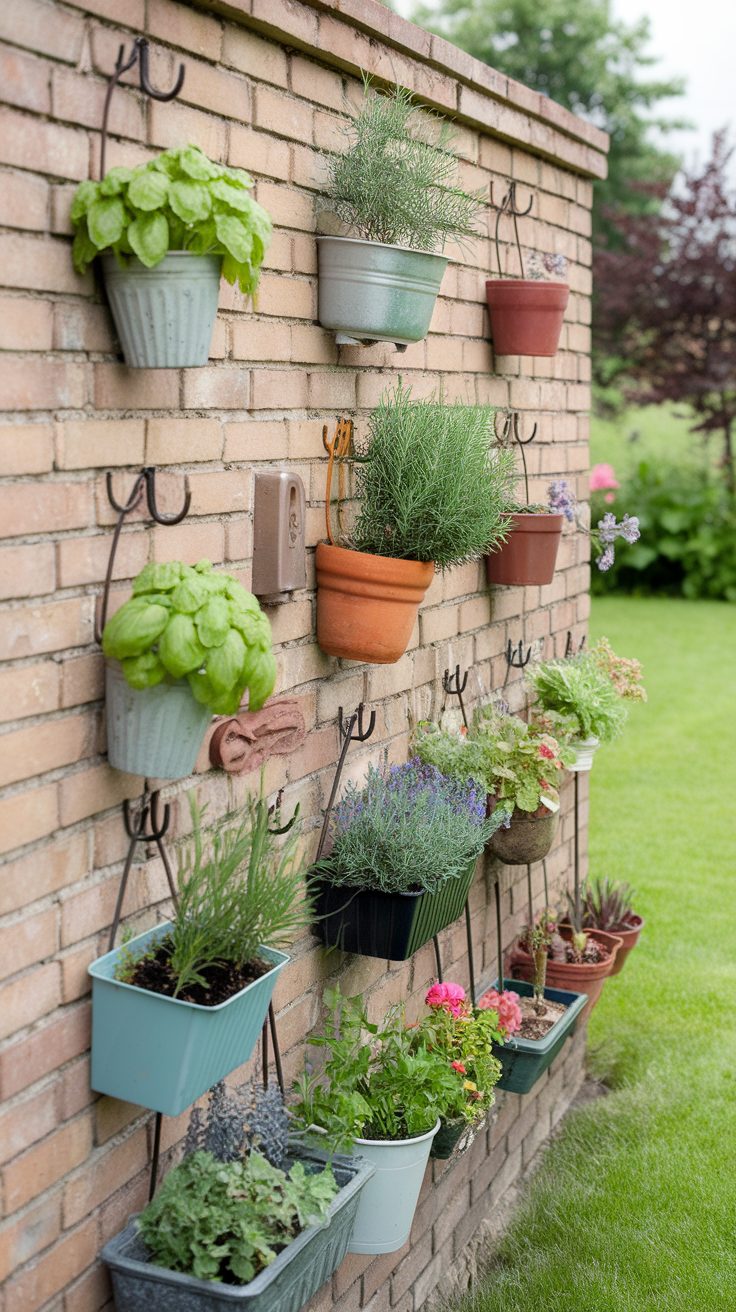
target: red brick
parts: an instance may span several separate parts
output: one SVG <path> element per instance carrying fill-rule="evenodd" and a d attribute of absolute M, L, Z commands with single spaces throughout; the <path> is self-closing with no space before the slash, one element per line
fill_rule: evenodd
<path fill-rule="evenodd" d="M 59 812 L 62 826 L 70 825 L 95 813 L 119 804 L 125 798 L 131 798 L 141 793 L 140 780 L 103 765 L 65 776 L 59 783 Z"/>
<path fill-rule="evenodd" d="M 0 803 L 0 852 L 8 851 L 45 836 L 55 829 L 58 817 L 58 785 L 53 784 L 6 796 Z"/>
<path fill-rule="evenodd" d="M 86 134 L 76 129 L 37 120 L 30 116 L 10 109 L 1 109 L 0 114 L 0 161 L 21 168 L 32 158 L 36 171 L 53 177 L 81 180 L 89 175 L 89 148 Z"/>
<path fill-rule="evenodd" d="M 194 142 L 213 160 L 224 161 L 227 148 L 227 124 L 219 117 L 177 102 L 161 103 L 154 101 L 149 104 L 149 145 L 162 149 L 181 147 L 182 142 Z"/>
<path fill-rule="evenodd" d="M 56 907 L 51 907 L 19 921 L 11 922 L 0 929 L 0 978 L 5 978 L 52 955 L 56 950 L 58 939 L 57 923 L 58 913 Z"/>
<path fill-rule="evenodd" d="M 146 1128 L 142 1126 L 122 1143 L 112 1148 L 104 1148 L 93 1154 L 77 1178 L 68 1182 L 64 1191 L 63 1214 L 65 1228 L 75 1224 L 101 1204 L 111 1193 L 129 1180 L 148 1164 L 148 1149 Z"/>
<path fill-rule="evenodd" d="M 92 1121 L 88 1116 L 81 1116 L 67 1124 L 8 1165 L 3 1171 L 3 1182 L 6 1205 L 10 1211 L 16 1210 L 68 1174 L 88 1156 L 92 1147 Z"/>
<path fill-rule="evenodd" d="M 60 685 L 59 668 L 55 663 L 48 661 L 41 664 L 19 666 L 0 671 L 0 720 L 13 720 L 57 710 L 60 700 L 59 683 Z"/>
<path fill-rule="evenodd" d="M 256 85 L 255 93 L 254 125 L 259 128 L 266 129 L 275 135 L 310 144 L 313 136 L 313 107 L 306 101 L 297 99 L 265 85 Z"/>
<path fill-rule="evenodd" d="M 34 1263 L 9 1280 L 6 1287 L 7 1312 L 39 1312 L 55 1294 L 81 1273 L 95 1258 L 98 1246 L 97 1221 L 92 1218 L 64 1236 L 58 1243 Z"/>
<path fill-rule="evenodd" d="M 253 409 L 280 410 L 305 407 L 308 402 L 308 382 L 306 373 L 288 369 L 277 370 L 257 369 L 253 375 L 253 395 L 251 405 Z"/>
<path fill-rule="evenodd" d="M 92 419 L 80 421 L 69 421 L 59 428 L 57 461 L 60 468 L 66 470 L 91 468 L 105 468 L 110 465 L 139 465 L 143 463 L 144 456 L 145 434 L 143 421 L 135 419 L 123 420 Z"/>
<path fill-rule="evenodd" d="M 107 83 L 101 79 L 95 79 L 87 72 L 81 73 L 63 68 L 53 70 L 51 87 L 53 115 L 63 123 L 76 124 L 91 128 L 98 129 L 101 122 L 107 88 Z M 123 86 L 118 86 L 110 104 L 108 129 L 111 135 L 139 139 L 143 136 L 144 122 L 142 97 Z"/>
<path fill-rule="evenodd" d="M 239 368 L 217 367 L 208 367 L 200 369 L 188 369 L 184 375 L 183 405 L 185 409 L 241 410 L 249 408 L 250 400 L 251 380 L 249 371 Z"/>
<path fill-rule="evenodd" d="M 46 180 L 27 174 L 12 172 L 3 168 L 0 172 L 0 223 L 8 227 L 41 231 L 45 230 L 48 224 L 49 198 L 49 185 Z"/>
<path fill-rule="evenodd" d="M 179 372 L 172 369 L 129 369 L 123 365 L 99 363 L 94 366 L 94 405 L 100 409 L 136 410 L 140 409 L 177 410 L 179 405 Z"/>
<path fill-rule="evenodd" d="M 288 78 L 288 63 L 285 51 L 273 42 L 266 41 L 251 32 L 234 25 L 229 24 L 225 27 L 222 58 L 224 63 L 271 85 L 286 87 Z"/>
<path fill-rule="evenodd" d="M 222 43 L 222 25 L 219 20 L 167 0 L 148 0 L 147 29 L 151 36 L 156 37 L 187 52 L 198 54 L 209 60 L 216 61 L 220 58 Z M 187 80 L 191 66 L 187 63 Z"/>
<path fill-rule="evenodd" d="M 49 424 L 25 424 L 0 424 L 0 471 L 7 476 L 15 476 L 44 473 L 51 470 L 53 463 L 53 427 Z"/>
<path fill-rule="evenodd" d="M 224 461 L 229 462 L 249 463 L 259 460 L 275 460 L 284 459 L 287 453 L 286 430 L 283 421 L 246 421 L 226 423 L 225 436 Z"/>
<path fill-rule="evenodd" d="M 189 58 L 186 67 L 186 76 L 179 100 L 209 110 L 218 115 L 248 122 L 251 117 L 251 99 L 250 84 L 242 76 L 230 73 Z"/>
<path fill-rule="evenodd" d="M 5 600 L 29 596 L 48 594 L 54 591 L 56 576 L 53 544 L 48 543 L 29 546 L 7 546 L 0 549 L 0 594 Z"/>
<path fill-rule="evenodd" d="M 83 302 L 55 302 L 53 309 L 53 348 L 59 351 L 80 351 L 111 354 L 117 349 L 115 335 L 109 310 L 106 305 Z"/>
<path fill-rule="evenodd" d="M 0 1039 L 5 1039 L 55 1011 L 61 1001 L 61 970 L 58 962 L 54 961 L 37 967 L 10 983 L 6 983 L 0 989 Z"/>
<path fill-rule="evenodd" d="M 87 395 L 87 369 L 81 364 L 70 364 L 27 356 L 14 357 L 6 355 L 0 365 L 0 408 L 7 410 L 49 410 L 61 408 L 79 408 L 85 404 Z"/>
<path fill-rule="evenodd" d="M 27 608 L 10 611 L 0 629 L 0 659 L 10 659 L 60 650 L 66 647 L 81 645 L 92 640 L 92 604 L 90 598 L 74 598 L 64 601 L 39 604 Z"/>
<path fill-rule="evenodd" d="M 0 737 L 0 786 L 45 773 L 81 760 L 95 753 L 98 735 L 98 727 L 95 715 L 85 714 L 60 718 L 6 733 Z"/>
<path fill-rule="evenodd" d="M 0 1097 L 7 1098 L 27 1087 L 88 1049 L 90 1040 L 90 1010 L 89 1003 L 66 1009 L 44 1026 L 35 1030 L 30 1036 L 7 1047 L 0 1054 Z"/>
<path fill-rule="evenodd" d="M 3 89 L 3 97 L 6 103 L 42 114 L 48 114 L 50 110 L 50 100 L 49 87 L 50 65 L 34 57 L 23 54 L 17 50 L 7 47 L 0 49 L 0 83 Z"/>
<path fill-rule="evenodd" d="M 2 296 L 0 300 L 0 349 L 20 351 L 29 350 L 47 351 L 51 349 L 53 330 L 53 318 L 52 307 L 48 302 L 17 296 Z"/>
<path fill-rule="evenodd" d="M 104 696 L 104 660 L 100 652 L 65 660 L 61 668 L 61 706 L 65 709 L 82 703 L 99 700 Z"/>
<path fill-rule="evenodd" d="M 271 137 L 267 132 L 255 132 L 249 127 L 234 123 L 231 127 L 228 160 L 229 165 L 257 174 L 286 181 L 289 177 L 290 163 L 290 150 L 287 142 Z"/>
<path fill-rule="evenodd" d="M 110 549 L 109 534 L 76 538 L 63 538 L 57 546 L 58 555 L 59 587 L 69 587 L 81 584 L 103 582 Z M 150 545 L 145 530 L 122 534 L 116 554 L 114 578 L 132 578 L 147 564 Z"/>
<path fill-rule="evenodd" d="M 223 447 L 223 431 L 218 419 L 180 418 L 175 415 L 164 419 L 148 419 L 147 426 L 146 461 L 156 465 L 163 464 L 195 463 L 221 460 Z"/>
<path fill-rule="evenodd" d="M 90 521 L 92 505 L 91 490 L 85 483 L 46 483 L 40 496 L 37 483 L 11 483 L 0 486 L 0 537 L 10 537 L 77 528 L 85 525 Z"/>
<path fill-rule="evenodd" d="M 73 838 L 47 845 L 44 851 L 43 860 L 39 860 L 38 853 L 34 852 L 3 865 L 0 871 L 0 914 L 11 912 L 52 893 L 85 876 L 88 870 L 87 853 L 87 835 L 77 834 Z"/>
<path fill-rule="evenodd" d="M 44 1200 L 21 1217 L 4 1226 L 0 1232 L 0 1283 L 58 1238 L 61 1228 L 60 1200 L 58 1196 Z"/>

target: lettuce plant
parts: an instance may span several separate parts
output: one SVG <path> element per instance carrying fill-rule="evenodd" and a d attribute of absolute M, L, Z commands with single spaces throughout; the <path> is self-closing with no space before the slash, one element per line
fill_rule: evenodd
<path fill-rule="evenodd" d="M 210 562 L 203 559 L 193 567 L 177 562 L 147 564 L 133 582 L 133 595 L 105 625 L 102 640 L 104 656 L 120 661 L 127 682 L 135 689 L 144 689 L 166 681 L 187 678 L 194 698 L 216 714 L 234 714 L 240 706 L 244 692 L 248 688 L 250 709 L 259 709 L 274 689 L 276 667 L 272 651 L 270 626 L 255 597 L 230 575 L 215 572 Z"/>
<path fill-rule="evenodd" d="M 223 255 L 222 276 L 250 296 L 256 291 L 260 269 L 272 232 L 271 218 L 252 196 L 253 180 L 246 172 L 212 162 L 197 146 L 168 150 L 140 167 L 113 167 L 100 182 L 85 180 L 77 188 L 70 213 L 75 233 L 72 254 L 75 269 L 82 274 L 101 251 L 113 251 L 121 262 L 134 254 L 148 269 L 157 266 L 169 251 L 187 251 L 199 255 Z"/>

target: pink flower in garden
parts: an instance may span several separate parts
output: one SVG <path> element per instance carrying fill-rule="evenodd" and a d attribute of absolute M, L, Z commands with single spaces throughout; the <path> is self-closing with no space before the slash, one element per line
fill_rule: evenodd
<path fill-rule="evenodd" d="M 488 989 L 478 1003 L 479 1009 L 492 1009 L 497 1012 L 499 1019 L 499 1028 L 503 1029 L 508 1037 L 520 1029 L 522 1022 L 522 1015 L 517 994 L 510 990 L 500 992 L 495 989 Z"/>
<path fill-rule="evenodd" d="M 425 997 L 426 1006 L 442 1008 L 454 1017 L 460 1017 L 465 1009 L 465 990 L 459 985 L 452 983 L 438 983 L 430 987 Z"/>
<path fill-rule="evenodd" d="M 546 743 L 540 743 L 539 748 L 539 754 L 542 758 L 550 760 L 554 759 L 555 753 Z"/>
<path fill-rule="evenodd" d="M 614 468 L 608 463 L 598 463 L 592 467 L 589 482 L 590 490 L 594 491 L 610 489 L 618 489 L 621 485 L 616 478 Z"/>
<path fill-rule="evenodd" d="M 467 1073 L 466 1067 L 459 1061 L 454 1061 L 450 1064 L 454 1070 L 463 1075 L 466 1075 Z"/>

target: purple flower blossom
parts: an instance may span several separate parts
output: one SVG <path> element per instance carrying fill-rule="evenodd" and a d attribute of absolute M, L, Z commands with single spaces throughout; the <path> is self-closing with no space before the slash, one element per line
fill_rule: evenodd
<path fill-rule="evenodd" d="M 636 542 L 640 536 L 640 531 L 638 517 L 625 515 L 619 524 L 612 512 L 607 512 L 599 522 L 593 534 L 594 539 L 603 549 L 596 562 L 598 569 L 605 572 L 613 566 L 615 555 L 614 544 L 619 537 L 630 544 Z"/>
<path fill-rule="evenodd" d="M 576 509 L 576 499 L 567 480 L 555 480 L 549 485 L 548 496 L 550 510 L 555 513 L 562 514 L 568 522 L 574 522 Z"/>
<path fill-rule="evenodd" d="M 620 526 L 620 534 L 627 543 L 635 543 L 641 536 L 638 517 L 634 516 L 624 515 L 623 519 Z"/>
<path fill-rule="evenodd" d="M 609 544 L 598 558 L 596 562 L 598 568 L 602 573 L 611 568 L 614 562 L 614 549 L 613 545 Z"/>

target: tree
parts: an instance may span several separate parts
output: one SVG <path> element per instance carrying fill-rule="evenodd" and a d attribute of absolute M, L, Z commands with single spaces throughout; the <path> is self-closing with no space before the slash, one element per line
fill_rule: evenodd
<path fill-rule="evenodd" d="M 601 252 L 596 324 L 597 346 L 618 360 L 627 398 L 641 403 L 686 402 L 695 414 L 693 431 L 708 435 L 719 432 L 722 440 L 722 466 L 730 493 L 736 489 L 732 430 L 736 421 L 736 190 L 728 179 L 728 168 L 733 152 L 724 132 L 714 135 L 711 157 L 702 168 L 686 171 L 669 190 L 648 187 L 647 192 L 660 208 L 654 219 L 640 212 L 617 217 L 621 246 Z"/>
<path fill-rule="evenodd" d="M 684 85 L 680 79 L 662 79 L 647 75 L 656 61 L 648 52 L 649 26 L 646 18 L 631 26 L 611 18 L 609 0 L 428 0 L 416 8 L 414 20 L 451 40 L 472 55 L 551 98 L 606 130 L 611 136 L 608 179 L 596 184 L 594 219 L 596 244 L 616 244 L 617 213 L 650 211 L 653 198 L 641 192 L 641 182 L 671 182 L 678 160 L 650 142 L 650 128 L 665 130 L 683 125 L 654 112 L 662 100 L 683 93 Z"/>

